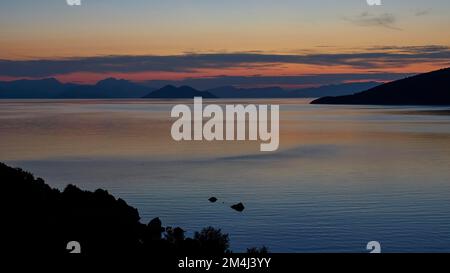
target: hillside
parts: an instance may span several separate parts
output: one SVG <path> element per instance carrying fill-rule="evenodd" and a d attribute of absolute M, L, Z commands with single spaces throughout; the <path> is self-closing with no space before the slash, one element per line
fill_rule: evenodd
<path fill-rule="evenodd" d="M 384 84 L 370 89 L 366 91 L 350 95 L 334 97 L 323 97 L 312 102 L 312 104 L 345 104 L 378 105 L 450 105 L 450 68 L 440 70 L 418 75 Z"/>
<path fill-rule="evenodd" d="M 173 256 L 182 253 L 191 255 L 200 254 L 222 254 L 228 251 L 229 243 L 228 234 L 222 234 L 220 230 L 209 227 L 199 232 L 195 232 L 192 238 L 186 237 L 183 229 L 176 227 L 163 227 L 159 218 L 155 218 L 147 224 L 141 223 L 138 211 L 121 199 L 117 199 L 101 188 L 93 192 L 82 190 L 75 186 L 69 185 L 62 191 L 50 187 L 41 178 L 36 178 L 31 174 L 20 169 L 14 169 L 0 162 L 0 178 L 2 185 L 3 201 L 5 205 L 2 211 L 2 226 L 6 235 L 1 245 L 10 253 L 25 254 L 37 247 L 39 252 L 35 255 L 57 255 L 68 253 L 66 249 L 67 243 L 74 240 L 80 243 L 82 254 L 97 257 L 101 255 L 125 255 L 144 254 L 149 258 L 153 255 Z"/>

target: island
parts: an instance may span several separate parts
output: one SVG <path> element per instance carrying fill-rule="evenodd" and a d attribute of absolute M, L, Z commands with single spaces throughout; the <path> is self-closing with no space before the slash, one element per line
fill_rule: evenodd
<path fill-rule="evenodd" d="M 183 86 L 177 87 L 170 85 L 168 85 L 162 88 L 151 92 L 142 98 L 173 99 L 191 99 L 195 97 L 201 97 L 206 99 L 211 98 L 217 98 L 216 96 L 207 91 L 200 91 L 188 86 Z"/>

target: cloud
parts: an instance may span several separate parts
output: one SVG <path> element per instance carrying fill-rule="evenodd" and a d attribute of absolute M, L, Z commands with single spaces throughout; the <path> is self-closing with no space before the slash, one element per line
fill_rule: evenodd
<path fill-rule="evenodd" d="M 345 20 L 349 21 L 359 26 L 370 27 L 382 27 L 394 30 L 401 30 L 400 28 L 396 27 L 396 23 L 397 19 L 396 18 L 393 14 L 389 13 L 385 13 L 377 15 L 372 14 L 368 12 L 365 12 L 353 18 L 345 18 Z"/>
<path fill-rule="evenodd" d="M 414 15 L 418 17 L 423 16 L 429 15 L 431 12 L 431 10 L 419 10 L 415 12 Z"/>
<path fill-rule="evenodd" d="M 106 73 L 162 72 L 195 72 L 199 69 L 222 69 L 242 67 L 253 68 L 290 64 L 316 65 L 325 67 L 342 66 L 370 70 L 386 68 L 398 68 L 413 64 L 428 63 L 437 64 L 450 62 L 450 46 L 429 45 L 427 46 L 395 47 L 375 47 L 351 53 L 315 53 L 293 54 L 277 54 L 246 52 L 228 53 L 204 53 L 200 54 L 190 53 L 179 55 L 157 56 L 153 55 L 139 56 L 104 56 L 60 59 L 18 60 L 0 60 L 0 76 L 15 77 L 43 77 L 81 72 Z"/>
<path fill-rule="evenodd" d="M 437 45 L 427 45 L 423 46 L 379 46 L 375 47 L 367 48 L 367 50 L 372 51 L 378 51 L 391 52 L 405 54 L 412 54 L 418 56 L 423 56 L 429 54 L 439 54 L 443 53 L 443 56 L 446 55 L 446 52 L 450 51 L 450 47 L 449 46 Z"/>

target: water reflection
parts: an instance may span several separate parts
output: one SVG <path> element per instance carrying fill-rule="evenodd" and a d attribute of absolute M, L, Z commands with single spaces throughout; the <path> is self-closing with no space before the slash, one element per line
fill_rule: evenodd
<path fill-rule="evenodd" d="M 182 226 L 192 232 L 206 225 L 218 226 L 230 234 L 233 249 L 242 250 L 247 247 L 264 244 L 274 251 L 314 252 L 319 251 L 364 251 L 368 241 L 375 240 L 382 242 L 384 251 L 450 251 L 450 175 L 448 171 L 450 160 L 450 119 L 446 108 L 409 107 L 313 106 L 302 100 L 254 101 L 225 101 L 229 103 L 281 103 L 280 128 L 281 150 L 268 154 L 259 152 L 259 143 L 193 142 L 173 142 L 169 134 L 172 121 L 169 117 L 171 106 L 181 101 L 115 100 L 88 100 L 84 101 L 0 101 L 0 160 L 28 169 L 45 178 L 50 184 L 61 188 L 71 182 L 87 189 L 106 188 L 139 209 L 145 221 L 159 215 L 165 224 Z M 243 201 L 247 209 L 241 215 L 229 209 L 229 204 Z M 206 200 L 211 196 L 219 197 L 217 204 L 211 204 Z"/>

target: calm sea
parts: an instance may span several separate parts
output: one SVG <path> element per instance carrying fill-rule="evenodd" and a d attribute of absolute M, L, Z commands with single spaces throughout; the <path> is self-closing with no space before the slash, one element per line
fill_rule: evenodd
<path fill-rule="evenodd" d="M 213 103 L 280 103 L 280 149 L 274 153 L 259 153 L 259 143 L 240 142 L 234 143 L 174 142 L 169 134 L 173 120 L 169 118 L 172 105 L 191 101 L 105 100 L 77 100 L 73 101 L 45 100 L 2 100 L 0 104 L 0 161 L 26 169 L 43 178 L 51 185 L 62 189 L 68 184 L 74 184 L 84 189 L 104 188 L 138 208 L 143 222 L 159 216 L 165 225 L 182 226 L 189 234 L 211 224 L 229 234 L 233 251 L 244 251 L 248 247 L 265 245 L 273 252 L 365 252 L 367 242 L 375 240 L 380 242 L 384 252 L 450 252 L 450 111 L 446 108 L 416 107 L 334 106 L 309 105 L 303 100 L 275 100 L 209 101 Z M 242 201 L 246 208 L 241 214 L 233 210 L 228 206 Z M 213 195 L 220 200 L 213 204 L 207 201 Z"/>

